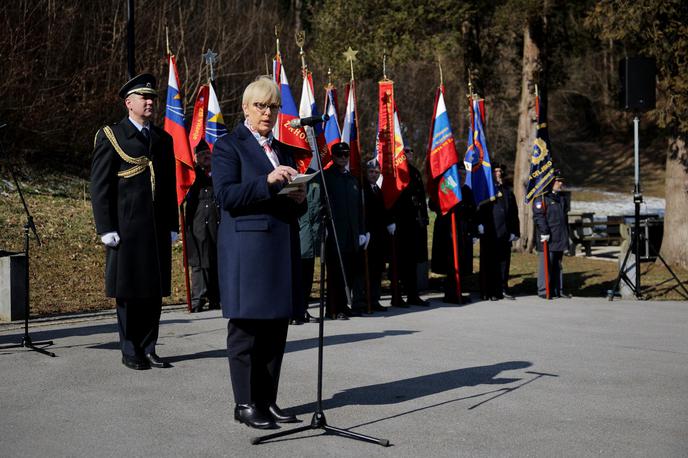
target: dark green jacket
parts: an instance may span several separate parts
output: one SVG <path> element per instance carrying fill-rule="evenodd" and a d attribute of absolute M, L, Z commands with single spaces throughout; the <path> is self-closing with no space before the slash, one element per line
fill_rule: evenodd
<path fill-rule="evenodd" d="M 307 185 L 307 195 L 308 209 L 306 213 L 299 218 L 301 257 L 305 259 L 308 258 L 313 258 L 320 255 L 320 232 L 322 223 L 321 184 L 321 176 L 319 175 L 309 181 Z M 309 169 L 306 173 L 313 173 L 313 170 Z"/>

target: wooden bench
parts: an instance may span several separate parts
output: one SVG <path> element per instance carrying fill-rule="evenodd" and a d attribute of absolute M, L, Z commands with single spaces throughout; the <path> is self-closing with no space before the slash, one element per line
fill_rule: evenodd
<path fill-rule="evenodd" d="M 569 223 L 569 234 L 571 243 L 570 254 L 575 256 L 577 244 L 584 248 L 586 256 L 590 256 L 592 246 L 605 246 L 620 245 L 623 240 L 620 227 L 624 222 L 622 217 L 608 217 L 607 221 L 596 221 L 577 219 Z"/>

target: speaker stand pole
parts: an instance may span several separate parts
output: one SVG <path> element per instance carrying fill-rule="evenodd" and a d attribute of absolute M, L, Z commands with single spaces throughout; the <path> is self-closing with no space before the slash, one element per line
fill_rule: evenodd
<path fill-rule="evenodd" d="M 55 354 L 46 350 L 39 346 L 48 346 L 53 345 L 53 341 L 37 342 L 33 342 L 28 331 L 28 326 L 30 310 L 29 302 L 30 298 L 29 290 L 30 280 L 29 268 L 30 264 L 29 248 L 30 246 L 30 231 L 32 231 L 39 246 L 41 246 L 41 241 L 39 237 L 31 214 L 28 207 L 14 169 L 9 159 L 6 155 L 1 141 L 0 144 L 0 154 L 7 157 L 7 163 L 25 212 L 27 220 L 23 227 L 24 237 L 24 251 L 26 267 L 25 278 L 24 317 L 24 334 L 20 343 L 3 347 L 0 349 L 16 348 L 23 347 L 55 358 Z"/>
<path fill-rule="evenodd" d="M 634 228 L 631 245 L 626 254 L 613 288 L 607 292 L 608 300 L 612 301 L 618 290 L 621 280 L 622 280 L 629 286 L 637 300 L 643 300 L 641 289 L 640 252 L 640 206 L 643 200 L 640 183 L 639 160 L 639 116 L 636 114 L 633 121 L 634 125 L 634 192 L 633 196 L 634 206 Z M 635 283 L 632 284 L 626 272 L 626 266 L 632 252 L 634 253 L 635 273 Z"/>

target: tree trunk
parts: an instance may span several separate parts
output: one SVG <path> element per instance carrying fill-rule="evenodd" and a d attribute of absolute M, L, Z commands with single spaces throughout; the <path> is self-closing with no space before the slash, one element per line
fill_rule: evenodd
<path fill-rule="evenodd" d="M 688 210 L 688 152 L 685 135 L 677 135 L 669 138 L 669 149 L 666 164 L 666 184 L 665 199 L 666 199 L 663 240 L 660 252 L 668 264 L 688 269 Z"/>
<path fill-rule="evenodd" d="M 513 187 L 518 206 L 519 212 L 521 239 L 515 244 L 520 251 L 532 251 L 534 244 L 533 237 L 534 233 L 532 216 L 530 203 L 525 205 L 524 201 L 530 170 L 530 159 L 536 132 L 536 119 L 534 94 L 536 82 L 542 86 L 546 83 L 546 78 L 539 78 L 543 68 L 544 56 L 543 42 L 544 34 L 544 21 L 539 17 L 528 23 L 524 28 L 521 94 L 519 109 L 519 116 L 516 158 L 515 157 Z"/>

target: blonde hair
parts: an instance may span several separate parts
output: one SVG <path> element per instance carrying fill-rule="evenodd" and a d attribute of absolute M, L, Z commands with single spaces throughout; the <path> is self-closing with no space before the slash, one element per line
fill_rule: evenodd
<path fill-rule="evenodd" d="M 243 106 L 248 106 L 257 101 L 262 102 L 281 104 L 281 96 L 279 86 L 268 76 L 259 76 L 251 83 L 246 87 L 243 94 L 242 103 Z"/>

